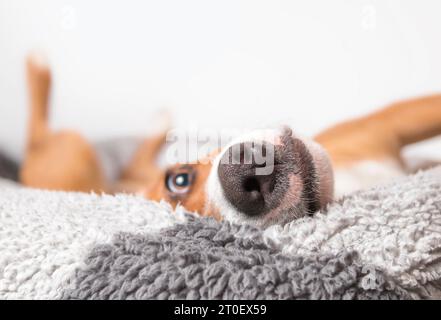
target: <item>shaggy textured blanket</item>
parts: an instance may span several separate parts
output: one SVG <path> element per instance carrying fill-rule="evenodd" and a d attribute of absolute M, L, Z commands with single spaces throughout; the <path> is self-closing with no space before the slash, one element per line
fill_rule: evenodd
<path fill-rule="evenodd" d="M 354 194 L 333 204 L 324 212 L 294 221 L 284 226 L 273 226 L 263 230 L 244 225 L 237 225 L 194 216 L 179 208 L 174 211 L 166 204 L 150 202 L 138 197 L 123 195 L 116 196 L 42 191 L 23 188 L 7 183 L 0 183 L 0 298 L 53 299 L 336 299 L 405 299 L 440 298 L 441 289 L 441 168 L 409 177 L 390 185 Z"/>

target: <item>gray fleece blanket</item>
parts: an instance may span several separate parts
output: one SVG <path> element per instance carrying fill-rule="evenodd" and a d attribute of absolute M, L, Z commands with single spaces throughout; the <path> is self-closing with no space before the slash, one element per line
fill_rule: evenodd
<path fill-rule="evenodd" d="M 172 210 L 167 204 L 150 202 L 139 197 L 124 195 L 116 196 L 42 191 L 23 188 L 7 183 L 0 183 L 0 298 L 39 299 L 421 299 L 441 297 L 441 169 L 436 169 L 405 178 L 390 185 L 354 194 L 333 204 L 324 212 L 294 221 L 284 226 L 273 226 L 264 230 L 198 217 L 179 208 Z"/>

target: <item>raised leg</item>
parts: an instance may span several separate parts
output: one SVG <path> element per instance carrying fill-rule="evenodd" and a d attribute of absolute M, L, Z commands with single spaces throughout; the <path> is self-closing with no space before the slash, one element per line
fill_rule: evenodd
<path fill-rule="evenodd" d="M 106 187 L 102 172 L 93 149 L 87 141 L 78 133 L 71 131 L 52 132 L 48 125 L 48 104 L 51 80 L 51 74 L 48 65 L 42 57 L 34 54 L 29 56 L 27 62 L 27 70 L 30 104 L 30 115 L 28 129 L 28 138 L 25 157 L 20 174 L 21 182 L 28 186 L 54 190 L 96 192 L 105 191 Z"/>
<path fill-rule="evenodd" d="M 333 161 L 335 166 L 344 166 L 365 160 L 376 160 L 391 159 L 401 161 L 400 153 L 402 148 L 406 145 L 436 136 L 441 134 L 441 94 L 399 102 L 366 116 L 337 125 L 319 134 L 315 139 L 327 149 Z"/>
<path fill-rule="evenodd" d="M 114 187 L 116 191 L 121 191 L 134 193 L 138 193 L 158 180 L 165 170 L 158 165 L 158 157 L 166 143 L 167 134 L 171 127 L 171 117 L 167 110 L 158 115 L 157 124 L 159 123 L 157 133 L 145 139 L 140 146 L 123 172 L 120 180 Z"/>

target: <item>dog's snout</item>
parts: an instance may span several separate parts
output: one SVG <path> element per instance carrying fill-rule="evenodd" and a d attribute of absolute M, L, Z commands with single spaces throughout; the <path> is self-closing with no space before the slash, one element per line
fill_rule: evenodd
<path fill-rule="evenodd" d="M 275 158 L 273 145 L 265 144 L 259 144 L 242 143 L 232 146 L 226 151 L 221 160 L 218 169 L 218 176 L 225 195 L 227 199 L 232 205 L 245 214 L 249 216 L 255 216 L 264 214 L 277 205 L 277 198 L 275 190 L 277 183 L 277 169 L 274 163 Z"/>

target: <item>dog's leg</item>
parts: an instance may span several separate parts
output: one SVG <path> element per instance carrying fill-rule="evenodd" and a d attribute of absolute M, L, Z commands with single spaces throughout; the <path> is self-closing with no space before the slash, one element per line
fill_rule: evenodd
<path fill-rule="evenodd" d="M 384 121 L 387 126 L 390 126 L 392 134 L 396 136 L 400 147 L 434 137 L 434 136 L 441 135 L 441 95 L 435 95 L 431 96 L 410 100 L 395 104 L 379 112 L 377 116 L 380 120 Z"/>
<path fill-rule="evenodd" d="M 325 131 L 317 136 L 316 140 L 326 149 L 331 158 L 334 170 L 335 180 L 335 194 L 339 196 L 355 191 L 390 181 L 408 172 L 407 167 L 401 156 L 401 149 L 406 145 L 441 134 L 441 95 L 400 102 L 366 116 L 340 124 Z"/>
<path fill-rule="evenodd" d="M 171 114 L 166 109 L 156 115 L 157 119 L 151 122 L 155 124 L 156 128 L 154 130 L 156 133 L 145 139 L 137 149 L 129 163 L 123 171 L 119 181 L 114 186 L 114 192 L 120 192 L 141 193 L 160 177 L 164 173 L 164 169 L 158 165 L 158 157 L 166 142 L 167 135 L 172 126 Z"/>
<path fill-rule="evenodd" d="M 132 159 L 124 171 L 119 182 L 115 187 L 117 191 L 121 191 L 135 193 L 139 192 L 145 188 L 154 181 L 157 181 L 158 177 L 162 175 L 164 170 L 158 165 L 158 156 L 166 142 L 168 127 L 160 132 L 144 140 L 141 145 L 135 153 Z"/>
<path fill-rule="evenodd" d="M 52 132 L 48 125 L 48 104 L 51 80 L 50 69 L 44 59 L 35 55 L 30 55 L 27 61 L 27 70 L 30 104 L 30 115 L 28 131 L 28 138 L 25 157 L 20 173 L 21 182 L 26 185 L 39 188 L 72 191 L 100 191 L 104 189 L 104 180 L 93 149 L 85 139 L 78 134 L 70 131 Z"/>
<path fill-rule="evenodd" d="M 381 160 L 385 158 L 393 158 L 401 162 L 400 151 L 405 146 L 441 134 L 441 95 L 435 95 L 426 97 L 399 102 L 366 116 L 340 124 L 321 133 L 315 139 L 327 149 L 333 161 L 335 166 L 343 166 L 364 160 Z"/>
<path fill-rule="evenodd" d="M 28 131 L 27 150 L 31 149 L 37 146 L 44 141 L 48 133 L 48 126 L 47 122 L 48 118 L 48 104 L 51 81 L 51 74 L 46 60 L 44 56 L 39 54 L 33 54 L 28 57 L 27 62 L 27 76 L 30 104 L 30 116 L 28 124 Z"/>

